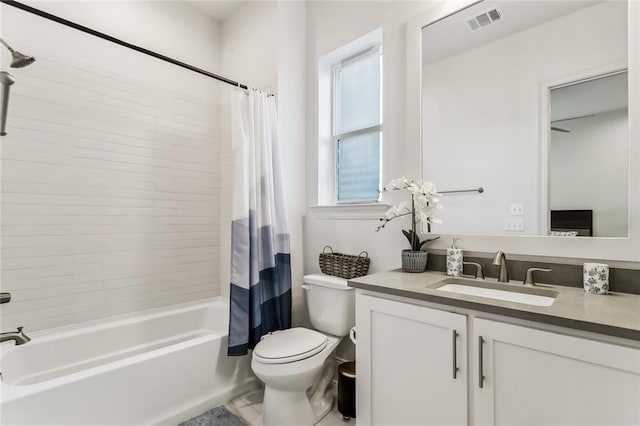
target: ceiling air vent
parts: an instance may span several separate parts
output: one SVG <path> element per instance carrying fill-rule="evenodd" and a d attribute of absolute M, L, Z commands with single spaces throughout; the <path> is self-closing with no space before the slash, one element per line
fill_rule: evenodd
<path fill-rule="evenodd" d="M 472 31 L 474 31 L 487 26 L 502 19 L 502 15 L 496 8 L 487 12 L 481 14 L 467 21 L 467 24 Z"/>

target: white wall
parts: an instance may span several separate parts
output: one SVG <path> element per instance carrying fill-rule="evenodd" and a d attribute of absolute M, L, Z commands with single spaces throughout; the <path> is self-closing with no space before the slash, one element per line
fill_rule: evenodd
<path fill-rule="evenodd" d="M 317 166 L 316 158 L 317 128 L 317 77 L 315 69 L 319 57 L 382 25 L 384 30 L 384 46 L 387 57 L 385 61 L 384 94 L 385 121 L 392 125 L 384 129 L 388 150 L 397 151 L 383 154 L 383 181 L 403 175 L 410 177 L 420 176 L 417 133 L 420 123 L 413 105 L 420 104 L 416 98 L 417 84 L 406 87 L 405 60 L 412 59 L 412 77 L 417 74 L 419 63 L 417 59 L 404 57 L 406 49 L 419 50 L 419 45 L 406 46 L 406 20 L 412 18 L 424 22 L 427 8 L 434 7 L 435 3 L 403 3 L 390 1 L 376 3 L 356 2 L 310 3 L 308 12 L 309 55 L 308 59 L 307 152 L 307 206 L 315 205 Z M 323 209 L 309 209 L 305 222 L 305 272 L 318 271 L 317 254 L 325 243 L 334 244 L 340 251 L 355 253 L 365 247 L 372 255 L 372 272 L 400 267 L 400 249 L 407 247 L 397 228 L 389 228 L 378 234 L 371 231 L 377 223 L 372 214 L 357 212 L 352 215 L 352 209 L 344 208 L 341 219 L 322 213 Z M 467 243 L 461 242 L 463 249 L 473 248 L 472 255 L 500 249 L 508 251 L 511 259 L 531 259 L 529 255 L 520 255 L 516 253 L 547 252 L 546 258 L 540 253 L 538 260 L 579 264 L 587 259 L 610 259 L 610 252 L 620 253 L 622 247 L 629 247 L 631 255 L 619 259 L 632 258 L 637 251 L 635 242 L 596 239 L 583 251 L 583 239 L 572 246 L 567 238 L 557 245 L 554 239 L 538 237 L 508 239 L 488 236 L 469 236 Z M 609 260 L 610 264 L 619 267 L 639 268 L 640 263 Z M 590 255 L 577 259 L 568 257 L 572 250 Z M 408 131 L 401 129 L 407 115 L 416 115 L 415 121 L 406 122 Z M 631 52 L 630 61 L 636 70 L 638 56 Z M 451 241 L 442 241 L 433 246 L 445 248 Z M 407 97 L 412 102 L 411 110 L 404 111 Z M 632 39 L 637 39 L 637 31 L 631 28 Z M 393 124 L 386 114 L 392 110 Z M 635 172 L 632 168 L 630 177 L 633 183 Z M 631 195 L 632 209 L 636 197 Z M 639 9 L 634 8 L 635 20 Z M 633 222 L 635 215 L 629 225 L 634 229 Z M 351 214 L 352 220 L 343 218 Z M 630 112 L 635 107 L 631 101 Z M 630 78 L 630 86 L 636 80 Z"/>
<path fill-rule="evenodd" d="M 2 261 L 1 288 L 13 294 L 12 302 L 2 306 L 2 327 L 8 329 L 21 325 L 30 330 L 51 327 L 219 294 L 219 119 L 221 83 L 6 6 L 2 5 L 2 36 L 20 50 L 37 56 L 37 61 L 29 67 L 11 70 L 16 79 L 10 102 L 8 136 L 2 138 Z M 178 47 L 201 37 L 202 56 L 193 60 L 208 58 L 207 66 L 217 63 L 217 37 L 206 47 L 206 38 L 218 32 L 216 24 L 206 19 L 200 27 L 190 14 L 180 14 L 165 4 L 156 6 L 122 3 L 102 11 L 117 22 L 127 21 L 117 34 L 129 42 L 144 44 L 139 27 L 147 25 L 149 17 L 165 16 L 163 37 L 173 40 L 171 50 L 165 46 L 163 52 L 171 56 Z M 89 26 L 99 22 L 94 4 L 59 4 L 61 14 Z M 3 70 L 8 58 L 3 54 Z M 50 3 L 47 10 L 56 12 Z"/>
<path fill-rule="evenodd" d="M 623 109 L 601 114 L 591 118 L 562 123 L 566 129 L 571 129 L 570 133 L 551 132 L 549 173 L 550 177 L 550 210 L 579 209 L 593 209 L 593 231 L 595 237 L 628 237 L 628 109 Z"/>
<path fill-rule="evenodd" d="M 91 28 L 136 45 L 213 72 L 220 72 L 220 25 L 217 21 L 180 1 L 79 1 L 27 1 L 23 3 Z M 55 51 L 70 50 L 70 46 L 58 45 Z M 115 66 L 126 68 L 126 64 L 116 63 Z"/>
<path fill-rule="evenodd" d="M 510 217 L 510 203 L 524 203 L 524 234 L 538 234 L 546 217 L 539 217 L 541 143 L 539 118 L 543 83 L 564 78 L 570 79 L 572 74 L 589 71 L 609 64 L 624 63 L 627 55 L 626 30 L 626 16 L 625 3 L 609 2 L 591 7 L 426 66 L 423 70 L 423 138 L 425 145 L 425 177 L 435 182 L 440 190 L 448 190 L 484 187 L 484 194 L 447 195 L 442 197 L 443 208 L 443 224 L 432 228 L 437 233 L 478 234 L 504 234 L 504 221 Z"/>
<path fill-rule="evenodd" d="M 249 1 L 244 3 L 228 18 L 221 25 L 221 61 L 223 74 L 232 76 L 235 80 L 261 90 L 274 94 L 277 89 L 278 73 L 278 3 L 274 1 Z"/>
<path fill-rule="evenodd" d="M 278 37 L 277 55 L 278 63 L 277 95 L 279 120 L 278 127 L 287 200 L 287 209 L 291 241 L 293 320 L 294 325 L 306 324 L 307 319 L 302 287 L 304 250 L 303 237 L 303 218 L 306 207 L 304 194 L 305 186 L 305 159 L 306 149 L 305 142 L 306 120 L 306 34 L 307 4 L 303 2 L 279 2 L 278 7 L 277 33 Z"/>
<path fill-rule="evenodd" d="M 428 2 L 348 2 L 312 2 L 308 3 L 307 105 L 306 199 L 307 206 L 317 205 L 318 101 L 318 58 L 380 27 L 383 31 L 383 113 L 384 139 L 382 153 L 382 181 L 386 182 L 393 178 L 403 176 L 420 178 L 418 152 L 406 151 L 404 110 L 406 102 L 406 79 L 405 54 L 406 38 L 404 22 L 435 4 Z M 381 233 L 374 232 L 379 222 L 374 208 L 373 215 L 359 213 L 354 216 L 344 212 L 350 208 L 344 207 L 338 217 L 321 209 L 308 208 L 305 219 L 305 273 L 319 272 L 318 255 L 325 245 L 331 245 L 335 250 L 345 253 L 357 253 L 366 249 L 372 259 L 370 273 L 400 267 L 400 250 L 406 247 L 406 241 L 400 231 L 402 226 L 407 227 L 409 223 L 391 223 Z"/>

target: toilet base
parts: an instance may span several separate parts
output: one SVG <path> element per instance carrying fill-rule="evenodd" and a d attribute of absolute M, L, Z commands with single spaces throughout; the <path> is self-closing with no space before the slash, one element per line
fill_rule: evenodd
<path fill-rule="evenodd" d="M 261 426 L 312 426 L 321 421 L 333 408 L 333 396 L 328 389 L 335 372 L 333 361 L 331 357 L 325 361 L 321 375 L 312 387 L 307 391 L 280 390 L 266 386 L 264 396 Z"/>
<path fill-rule="evenodd" d="M 315 405 L 313 406 L 315 415 L 314 425 L 318 423 L 332 411 L 333 405 L 334 400 L 332 395 L 328 392 L 323 398 L 322 404 Z"/>
<path fill-rule="evenodd" d="M 316 424 L 322 420 L 333 408 L 333 398 L 329 391 L 322 399 L 322 402 L 312 407 L 311 403 L 304 392 L 290 392 L 265 388 L 263 408 L 260 426 L 302 426 L 306 425 L 311 426 Z M 278 409 L 271 412 L 268 407 L 287 407 L 286 410 Z"/>
<path fill-rule="evenodd" d="M 309 419 L 313 419 L 315 416 L 305 392 L 296 392 L 274 389 L 267 387 L 265 389 L 261 422 L 261 426 L 266 426 L 309 425 Z"/>

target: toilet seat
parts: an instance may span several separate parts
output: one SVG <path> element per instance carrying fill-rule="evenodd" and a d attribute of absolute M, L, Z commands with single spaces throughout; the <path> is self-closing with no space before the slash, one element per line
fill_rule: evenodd
<path fill-rule="evenodd" d="M 328 345 L 327 336 L 314 330 L 299 327 L 275 332 L 267 336 L 256 345 L 253 352 L 253 358 L 260 363 L 269 364 L 281 364 L 293 362 L 308 358 L 321 352 Z"/>

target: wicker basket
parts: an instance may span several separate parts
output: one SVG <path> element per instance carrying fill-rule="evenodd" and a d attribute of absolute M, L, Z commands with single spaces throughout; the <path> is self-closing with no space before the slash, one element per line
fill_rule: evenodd
<path fill-rule="evenodd" d="M 370 259 L 367 252 L 363 251 L 357 256 L 338 253 L 334 253 L 330 246 L 325 246 L 322 253 L 319 256 L 319 263 L 321 271 L 325 274 L 350 279 L 366 275 L 370 264 Z M 326 252 L 329 248 L 329 253 Z"/>

